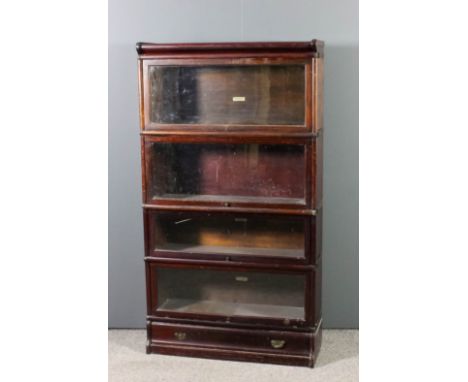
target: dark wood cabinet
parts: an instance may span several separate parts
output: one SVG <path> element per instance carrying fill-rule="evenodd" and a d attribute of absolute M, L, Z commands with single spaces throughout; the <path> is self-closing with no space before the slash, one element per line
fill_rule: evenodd
<path fill-rule="evenodd" d="M 323 138 L 322 125 L 323 42 L 314 40 L 309 42 L 275 42 L 168 44 L 138 43 L 143 205 L 144 213 L 147 304 L 147 353 L 155 353 L 308 366 L 314 366 L 321 343 L 321 275 L 322 153 Z"/>

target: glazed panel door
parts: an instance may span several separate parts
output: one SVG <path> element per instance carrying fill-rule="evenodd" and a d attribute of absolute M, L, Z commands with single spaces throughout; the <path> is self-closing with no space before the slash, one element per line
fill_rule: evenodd
<path fill-rule="evenodd" d="M 263 204 L 276 203 L 293 206 L 305 206 L 307 187 L 306 177 L 307 159 L 307 147 L 303 144 L 233 143 L 221 142 L 211 143 L 147 141 L 145 155 L 147 159 L 147 202 L 151 203 L 166 200 L 176 202 L 198 202 L 257 203 Z"/>
<path fill-rule="evenodd" d="M 248 322 L 264 324 L 273 324 L 305 326 L 310 318 L 308 311 L 309 303 L 306 298 L 310 275 L 302 272 L 284 272 L 248 269 L 244 268 L 234 269 L 208 266 L 198 267 L 179 267 L 172 265 L 149 263 L 151 303 L 149 309 L 149 314 L 162 317 L 183 318 L 191 319 L 196 318 L 213 321 L 234 322 Z"/>
<path fill-rule="evenodd" d="M 217 261 L 257 261 L 261 258 L 265 262 L 273 262 L 280 261 L 294 263 L 306 263 L 309 257 L 311 222 L 310 217 L 293 215 L 271 214 L 233 213 L 153 210 L 146 213 L 148 236 L 148 243 L 147 256 L 154 257 L 169 257 L 181 259 L 191 259 L 196 258 Z"/>
<path fill-rule="evenodd" d="M 311 87 L 311 61 L 302 59 L 245 59 L 231 60 L 227 59 L 199 60 L 169 59 L 147 60 L 143 61 L 145 124 L 145 129 L 151 130 L 172 129 L 185 131 L 193 129 L 235 131 L 259 131 L 267 129 L 271 131 L 292 130 L 306 132 L 310 124 L 310 108 L 308 95 Z"/>

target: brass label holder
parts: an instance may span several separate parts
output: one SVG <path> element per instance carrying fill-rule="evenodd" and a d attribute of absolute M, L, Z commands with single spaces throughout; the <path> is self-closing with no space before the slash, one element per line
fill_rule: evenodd
<path fill-rule="evenodd" d="M 177 340 L 185 340 L 186 338 L 186 333 L 184 332 L 174 332 L 174 335 Z"/>

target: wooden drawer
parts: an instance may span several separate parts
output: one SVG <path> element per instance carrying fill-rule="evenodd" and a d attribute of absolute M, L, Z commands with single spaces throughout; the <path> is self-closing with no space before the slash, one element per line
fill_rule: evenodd
<path fill-rule="evenodd" d="M 276 331 L 270 330 L 254 330 L 220 327 L 213 327 L 197 325 L 171 324 L 160 322 L 149 321 L 147 326 L 149 340 L 147 348 L 147 353 L 154 353 L 202 356 L 229 359 L 258 361 L 278 363 L 294 363 L 300 365 L 310 366 L 313 362 L 314 344 L 318 337 L 317 333 L 309 332 Z"/>

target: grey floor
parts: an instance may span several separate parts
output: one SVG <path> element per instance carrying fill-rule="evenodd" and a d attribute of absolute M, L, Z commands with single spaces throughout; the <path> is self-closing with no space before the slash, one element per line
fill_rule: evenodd
<path fill-rule="evenodd" d="M 213 360 L 157 355 L 146 355 L 145 350 L 146 334 L 144 330 L 109 330 L 109 382 L 144 382 L 156 381 L 161 382 L 220 382 L 243 381 L 266 382 L 311 382 L 358 381 L 358 330 L 327 330 L 323 332 L 322 346 L 316 367 L 312 369 L 301 367 L 280 366 L 276 365 Z"/>

